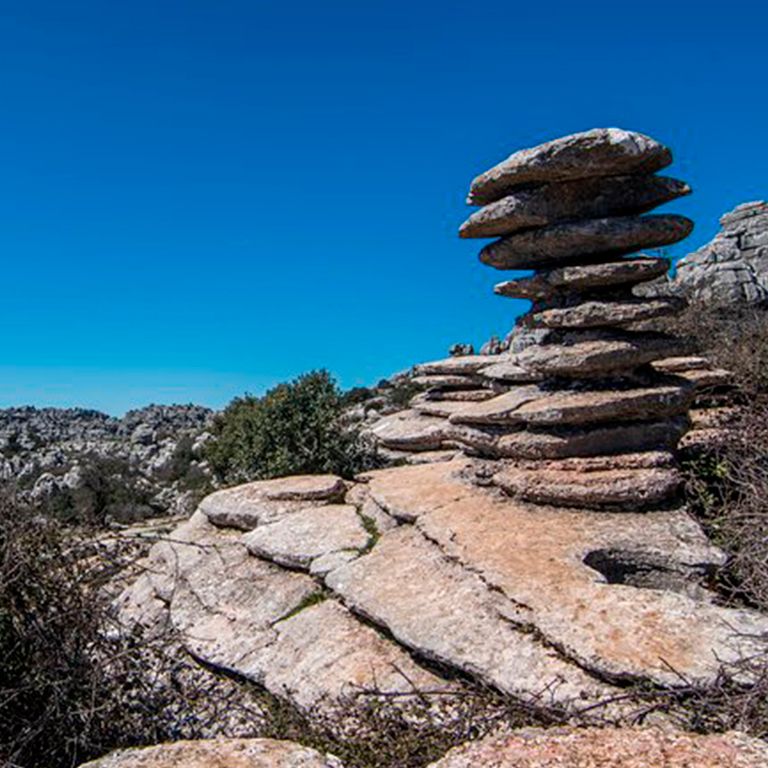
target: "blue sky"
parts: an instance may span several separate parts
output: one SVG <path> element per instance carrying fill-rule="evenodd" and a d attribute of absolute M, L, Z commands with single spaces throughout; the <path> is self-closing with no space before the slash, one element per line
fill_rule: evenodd
<path fill-rule="evenodd" d="M 491 286 L 502 275 L 477 263 L 478 241 L 459 241 L 455 231 L 467 213 L 463 200 L 471 177 L 516 149 L 590 127 L 615 125 L 648 133 L 672 146 L 677 161 L 671 170 L 694 185 L 694 196 L 673 206 L 696 220 L 696 232 L 676 251 L 683 254 L 712 238 L 720 215 L 740 202 L 768 197 L 768 169 L 765 41 L 768 11 L 758 2 L 705 3 L 429 2 L 415 0 L 296 2 L 38 2 L 0 3 L 0 241 L 4 283 L 0 308 L 0 405 L 83 405 L 116 413 L 152 401 L 222 405 L 242 391 L 255 392 L 312 368 L 328 367 L 345 387 L 369 383 L 418 361 L 440 357 L 455 340 L 476 342 L 507 331 L 523 304 L 492 296 Z"/>

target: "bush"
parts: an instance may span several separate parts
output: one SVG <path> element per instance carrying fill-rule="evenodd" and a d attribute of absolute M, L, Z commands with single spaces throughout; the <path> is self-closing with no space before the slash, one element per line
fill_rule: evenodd
<path fill-rule="evenodd" d="M 206 448 L 206 456 L 219 479 L 228 483 L 235 483 L 302 473 L 333 473 L 348 477 L 375 464 L 375 451 L 371 443 L 364 439 L 357 430 L 342 423 L 344 399 L 334 381 L 325 370 L 303 375 L 288 383 L 278 385 L 260 398 L 248 395 L 234 400 L 214 421 L 212 431 L 214 438 Z"/>

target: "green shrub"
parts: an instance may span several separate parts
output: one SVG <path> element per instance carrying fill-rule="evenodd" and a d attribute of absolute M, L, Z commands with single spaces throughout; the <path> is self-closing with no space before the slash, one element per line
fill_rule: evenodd
<path fill-rule="evenodd" d="M 343 423 L 344 399 L 334 380 L 325 370 L 303 375 L 288 383 L 280 384 L 259 398 L 248 395 L 236 399 L 215 419 L 212 431 L 214 438 L 206 448 L 206 457 L 220 480 L 231 483 L 305 473 L 335 473 L 347 477 L 375 465 L 375 451 L 371 443 L 363 438 L 357 430 Z"/>

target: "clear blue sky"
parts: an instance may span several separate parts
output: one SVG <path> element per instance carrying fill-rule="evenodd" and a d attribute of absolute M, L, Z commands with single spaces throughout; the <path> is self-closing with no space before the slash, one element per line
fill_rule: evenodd
<path fill-rule="evenodd" d="M 345 387 L 369 383 L 420 360 L 440 357 L 454 341 L 480 341 L 509 329 L 520 304 L 491 295 L 499 274 L 477 263 L 478 241 L 459 241 L 455 233 L 467 210 L 462 202 L 471 177 L 516 149 L 590 127 L 615 125 L 648 133 L 673 147 L 676 173 L 693 184 L 695 195 L 674 208 L 695 218 L 697 229 L 678 254 L 701 244 L 715 234 L 718 216 L 739 202 L 768 196 L 766 49 L 768 12 L 764 3 L 649 2 L 645 3 L 373 0 L 270 2 L 34 2 L 0 3 L 0 252 L 3 257 L 0 358 L 0 405 L 84 405 L 117 413 L 148 402 L 197 402 L 219 407 L 244 390 L 255 392 L 311 368 L 328 367 Z"/>

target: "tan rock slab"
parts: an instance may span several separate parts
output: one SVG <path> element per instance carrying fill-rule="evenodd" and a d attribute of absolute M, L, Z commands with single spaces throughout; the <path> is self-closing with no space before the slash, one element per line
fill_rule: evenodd
<path fill-rule="evenodd" d="M 347 504 L 330 504 L 323 506 L 305 508 L 274 523 L 263 525 L 243 536 L 243 541 L 248 551 L 255 555 L 290 568 L 308 569 L 314 559 L 342 550 L 362 550 L 368 544 L 369 536 L 355 506 Z"/>
<path fill-rule="evenodd" d="M 553 140 L 532 148 L 520 150 L 492 168 L 476 177 L 471 184 L 468 200 L 470 204 L 483 205 L 497 200 L 523 184 L 543 183 L 581 178 L 612 176 L 626 174 L 652 173 L 670 164 L 672 160 L 671 151 L 646 135 L 615 128 L 598 128 Z"/>
<path fill-rule="evenodd" d="M 531 383 L 541 380 L 541 375 L 528 368 L 523 367 L 518 361 L 518 355 L 513 355 L 499 361 L 482 369 L 479 373 L 485 378 L 508 383 L 522 384 Z"/>
<path fill-rule="evenodd" d="M 404 410 L 384 417 L 372 425 L 369 430 L 373 437 L 384 446 L 391 449 L 407 451 L 431 451 L 446 448 L 445 444 L 450 435 L 450 426 L 445 418 L 440 417 L 423 415 L 414 410 Z"/>
<path fill-rule="evenodd" d="M 671 263 L 669 259 L 643 256 L 601 263 L 566 266 L 541 272 L 531 277 L 499 283 L 494 288 L 495 293 L 503 296 L 541 301 L 558 294 L 578 293 L 586 291 L 630 286 L 660 277 L 668 271 Z"/>
<path fill-rule="evenodd" d="M 601 376 L 638 367 L 658 359 L 675 355 L 685 348 L 685 344 L 676 338 L 659 334 L 637 332 L 613 336 L 606 334 L 603 338 L 575 337 L 572 344 L 545 344 L 529 347 L 516 355 L 516 363 L 522 368 L 547 376 L 580 377 Z"/>
<path fill-rule="evenodd" d="M 577 768 L 765 768 L 768 764 L 768 747 L 765 742 L 737 732 L 703 735 L 667 729 L 633 727 L 621 728 L 583 728 L 567 727 L 547 729 L 520 729 L 505 735 L 489 737 L 454 748 L 443 758 L 431 764 L 431 768 Z"/>
<path fill-rule="evenodd" d="M 315 501 L 319 503 L 342 500 L 346 490 L 345 481 L 334 475 L 304 475 L 255 482 L 217 491 L 204 498 L 199 508 L 215 525 L 250 530 L 263 523 L 271 522 L 305 507 L 307 502 Z"/>
<path fill-rule="evenodd" d="M 446 375 L 463 375 L 475 373 L 486 365 L 493 363 L 496 357 L 489 355 L 468 355 L 464 356 L 454 356 L 438 361 L 423 363 L 414 366 L 414 372 L 418 375 L 435 375 L 439 376 Z"/>
<path fill-rule="evenodd" d="M 672 468 L 648 468 L 608 469 L 576 472 L 549 468 L 526 469 L 518 468 L 505 468 L 494 476 L 494 483 L 511 496 L 535 503 L 572 507 L 625 509 L 641 509 L 660 504 L 674 497 L 679 490 L 682 480 L 678 471 Z"/>
<path fill-rule="evenodd" d="M 480 454 L 519 459 L 552 459 L 597 456 L 606 454 L 672 450 L 689 427 L 688 419 L 679 418 L 653 422 L 641 422 L 611 426 L 600 426 L 579 429 L 525 430 L 508 433 L 497 437 L 489 451 Z M 482 451 L 479 441 L 474 445 Z"/>
<path fill-rule="evenodd" d="M 508 424 L 523 423 L 515 416 L 523 404 L 541 399 L 546 393 L 536 385 L 524 385 L 513 388 L 491 399 L 477 403 L 465 404 L 464 408 L 450 415 L 451 423 L 480 424 Z"/>
<path fill-rule="evenodd" d="M 552 308 L 529 313 L 524 320 L 532 325 L 558 329 L 606 327 L 619 327 L 630 324 L 678 314 L 685 309 L 687 301 L 676 297 L 663 297 L 644 299 L 627 299 L 612 301 L 587 301 L 573 306 Z"/>
<path fill-rule="evenodd" d="M 214 527 L 201 513 L 196 520 L 185 524 L 166 541 L 154 546 L 149 559 L 154 572 L 160 575 L 158 595 L 167 603 L 172 624 L 188 653 L 208 665 L 247 678 L 302 708 L 336 706 L 346 695 L 360 687 L 409 693 L 414 687 L 442 687 L 444 682 L 421 668 L 396 645 L 354 618 L 345 608 L 326 595 L 313 577 L 272 564 L 249 554 L 239 533 Z"/>
<path fill-rule="evenodd" d="M 692 399 L 693 389 L 688 387 L 670 385 L 635 389 L 617 390 L 570 391 L 564 390 L 546 393 L 541 398 L 529 400 L 519 406 L 510 416 L 510 420 L 536 426 L 585 425 L 609 421 L 659 420 L 685 413 Z"/>
<path fill-rule="evenodd" d="M 538 187 L 517 190 L 472 214 L 460 227 L 459 233 L 462 238 L 480 238 L 511 234 L 523 229 L 541 227 L 567 220 L 598 218 L 644 213 L 664 203 L 690 193 L 690 187 L 683 182 L 667 177 L 650 175 L 600 177 L 546 184 Z"/>
<path fill-rule="evenodd" d="M 429 416 L 447 418 L 453 414 L 461 412 L 470 403 L 460 400 L 432 399 L 425 392 L 413 397 L 408 406 L 418 413 Z M 488 394 L 492 396 L 493 393 L 489 391 Z"/>
<path fill-rule="evenodd" d="M 596 256 L 621 255 L 644 249 L 656 248 L 672 244 L 688 237 L 694 225 L 689 219 L 678 215 L 646 215 L 646 216 L 591 219 L 557 224 L 508 236 L 487 245 L 479 252 L 480 262 L 500 270 L 541 269 L 565 261 Z"/>
<path fill-rule="evenodd" d="M 611 687 L 600 683 L 525 632 L 518 631 L 504 616 L 517 612 L 514 605 L 493 595 L 479 577 L 449 561 L 439 549 L 410 525 L 386 534 L 371 553 L 329 574 L 326 579 L 328 586 L 358 612 L 387 629 L 402 644 L 416 650 L 420 655 L 458 669 L 509 694 L 545 705 L 595 701 L 611 693 Z"/>
<path fill-rule="evenodd" d="M 483 385 L 482 377 L 468 373 L 466 374 L 426 374 L 414 376 L 411 380 L 415 385 L 428 389 L 432 388 L 439 389 L 475 389 Z"/>
<path fill-rule="evenodd" d="M 583 668 L 611 678 L 648 679 L 662 685 L 681 686 L 681 674 L 689 681 L 712 682 L 725 663 L 767 649 L 763 637 L 768 630 L 768 618 L 753 611 L 723 608 L 708 601 L 669 588 L 669 573 L 677 574 L 682 583 L 725 561 L 723 554 L 709 543 L 697 523 L 682 510 L 622 514 L 531 505 L 500 496 L 492 490 L 469 486 L 460 467 L 445 464 L 419 467 L 420 477 L 410 471 L 407 482 L 393 474 L 378 477 L 377 498 L 386 507 L 390 493 L 395 494 L 397 507 L 419 510 L 415 525 L 452 560 L 480 578 L 518 606 L 518 617 L 561 651 L 565 658 L 576 660 Z M 662 586 L 655 588 L 647 571 L 641 586 L 634 586 L 632 573 L 610 567 L 631 553 L 635 563 L 645 562 Z M 360 572 L 366 557 L 346 566 L 349 575 Z M 354 596 L 364 611 L 368 592 L 359 591 Z"/>
<path fill-rule="evenodd" d="M 269 739 L 220 739 L 193 741 L 181 741 L 153 746 L 119 750 L 99 759 L 83 764 L 80 768 L 343 768 L 343 764 L 336 758 L 292 742 Z"/>
<path fill-rule="evenodd" d="M 668 468 L 677 466 L 674 455 L 668 451 L 647 451 L 638 453 L 626 453 L 601 456 L 577 457 L 563 459 L 539 461 L 533 460 L 520 460 L 512 462 L 501 462 L 500 466 L 504 468 L 509 466 L 531 470 L 549 469 L 566 472 L 587 472 L 618 469 L 643 469 L 664 467 Z"/>

